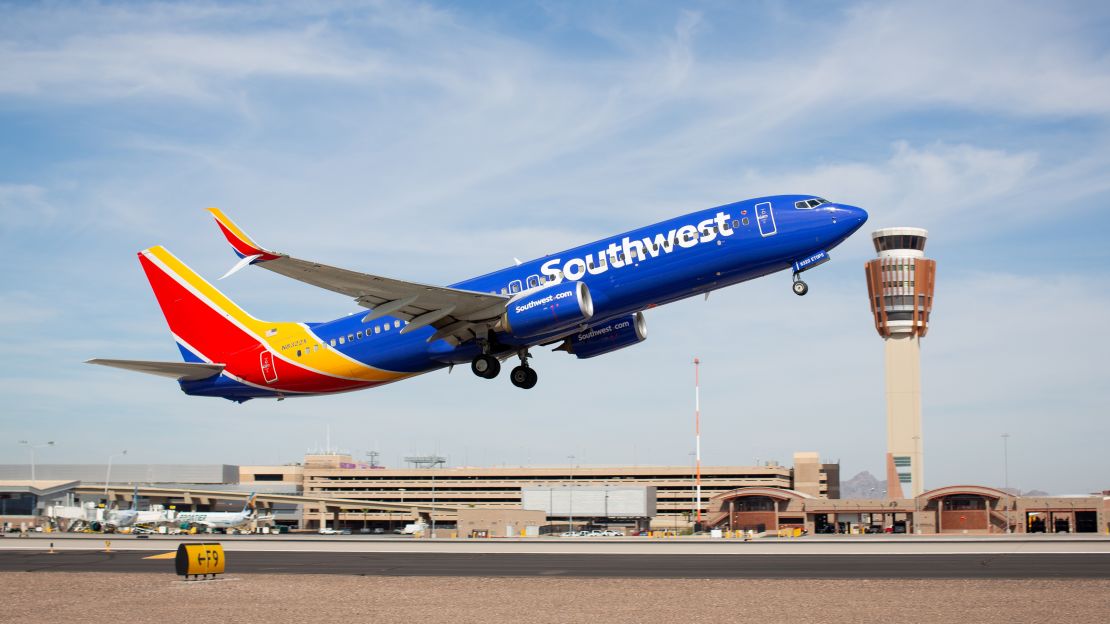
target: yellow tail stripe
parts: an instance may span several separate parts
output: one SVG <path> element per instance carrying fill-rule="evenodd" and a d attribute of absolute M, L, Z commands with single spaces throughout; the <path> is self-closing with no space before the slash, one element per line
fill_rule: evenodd
<path fill-rule="evenodd" d="M 261 342 L 269 346 L 270 350 L 292 364 L 319 374 L 361 381 L 378 382 L 393 381 L 411 375 L 378 369 L 352 359 L 336 351 L 301 325 L 293 322 L 265 322 L 250 315 L 163 247 L 155 246 L 146 251 L 170 270 L 174 275 L 204 297 Z M 297 358 L 296 349 L 302 349 L 302 356 Z M 315 345 L 319 345 L 319 350 L 314 349 Z"/>

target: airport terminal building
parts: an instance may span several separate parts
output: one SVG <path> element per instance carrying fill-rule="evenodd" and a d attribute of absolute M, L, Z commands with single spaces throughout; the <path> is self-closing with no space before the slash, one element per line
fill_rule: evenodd
<path fill-rule="evenodd" d="M 778 465 L 702 467 L 700 506 L 695 496 L 695 476 L 689 466 L 569 466 L 385 468 L 352 461 L 350 455 L 330 453 L 305 455 L 303 462 L 268 466 L 198 465 L 114 465 L 109 484 L 105 465 L 38 465 L 32 482 L 28 465 L 0 465 L 0 526 L 13 527 L 49 524 L 64 530 L 71 526 L 50 517 L 50 511 L 59 506 L 126 507 L 136 484 L 143 504 L 182 511 L 239 511 L 249 492 L 258 492 L 257 504 L 270 523 L 312 532 L 324 527 L 389 531 L 415 521 L 435 522 L 441 537 L 504 536 L 534 529 L 537 533 L 608 526 L 626 531 L 646 530 L 687 531 L 700 510 L 703 528 L 771 534 L 798 529 L 814 534 L 887 532 L 901 534 L 1110 533 L 1110 491 L 1092 495 L 1021 497 L 988 486 L 960 485 L 932 489 L 910 498 L 840 499 L 838 464 L 821 464 L 816 453 L 796 453 L 792 467 Z"/>
<path fill-rule="evenodd" d="M 799 491 L 818 498 L 839 498 L 839 464 L 821 464 L 817 452 L 795 453 L 793 468 L 770 461 L 761 466 L 701 466 L 701 504 L 696 501 L 696 477 L 693 466 L 537 466 L 495 467 L 383 468 L 355 462 L 346 454 L 307 454 L 302 464 L 278 466 L 241 466 L 239 479 L 245 488 L 252 484 L 297 484 L 306 495 L 394 503 L 419 503 L 437 508 L 436 520 L 449 524 L 457 521 L 457 509 L 522 510 L 526 490 L 545 490 L 554 498 L 558 491 L 571 489 L 580 492 L 587 488 L 652 488 L 655 498 L 655 513 L 640 525 L 670 529 L 690 527 L 700 511 L 703 517 L 708 513 L 710 500 L 715 494 L 752 487 Z M 317 528 L 324 524 L 332 525 L 392 524 L 405 519 L 396 512 L 380 510 L 326 512 L 323 506 L 308 506 L 303 510 L 304 528 Z M 581 512 L 576 519 L 570 504 L 563 513 L 556 509 L 549 519 L 551 523 L 585 522 L 592 519 Z M 606 518 L 597 517 L 603 524 Z"/>

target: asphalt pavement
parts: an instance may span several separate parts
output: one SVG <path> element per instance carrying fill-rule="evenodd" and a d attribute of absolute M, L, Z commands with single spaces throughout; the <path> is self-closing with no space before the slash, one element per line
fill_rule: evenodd
<path fill-rule="evenodd" d="M 226 553 L 227 574 L 329 574 L 375 576 L 540 577 L 685 578 L 926 579 L 962 578 L 977 579 L 1085 578 L 1110 579 L 1110 553 L 859 554 L 835 555 L 784 554 L 723 554 L 713 556 L 659 553 L 625 554 L 393 552 L 242 551 Z M 173 559 L 149 559 L 150 551 L 71 551 L 49 554 L 42 551 L 8 551 L 0 551 L 0 571 L 147 572 L 174 573 Z"/>

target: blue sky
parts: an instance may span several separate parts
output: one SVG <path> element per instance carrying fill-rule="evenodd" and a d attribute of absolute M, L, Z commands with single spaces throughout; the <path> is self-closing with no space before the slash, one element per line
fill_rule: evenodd
<path fill-rule="evenodd" d="M 125 447 L 132 462 L 284 463 L 323 443 L 327 426 L 339 447 L 360 454 L 377 447 L 391 465 L 407 454 L 439 451 L 457 464 L 584 463 L 688 463 L 693 356 L 703 359 L 704 458 L 712 464 L 789 461 L 794 450 L 815 450 L 850 474 L 866 469 L 881 475 L 885 436 L 881 341 L 870 326 L 862 264 L 871 257 L 869 229 L 894 225 L 925 226 L 939 270 L 933 329 L 923 344 L 926 485 L 1002 482 L 1001 433 L 1010 432 L 1010 484 L 1061 493 L 1110 488 L 1110 386 L 1104 361 L 1110 345 L 1102 326 L 1110 315 L 1106 237 L 1110 191 L 1110 59 L 1105 38 L 1110 12 L 1099 3 L 668 3 L 381 3 L 0 3 L 0 262 L 0 322 L 8 356 L 0 361 L 0 463 L 27 460 L 16 440 L 57 440 L 40 461 L 99 462 Z M 812 193 L 867 208 L 872 221 L 812 277 L 804 300 L 791 294 L 784 274 L 649 312 L 650 340 L 633 348 L 582 363 L 561 353 L 538 353 L 539 387 L 528 393 L 460 371 L 436 373 L 369 392 L 306 400 L 244 404 L 184 397 L 171 382 L 82 365 L 90 356 L 173 360 L 177 353 L 133 254 L 162 243 L 208 278 L 219 277 L 235 260 L 203 209 L 223 207 L 263 244 L 304 257 L 399 278 L 446 283 L 684 212 L 772 193 Z M 351 301 L 262 271 L 245 271 L 219 285 L 257 317 L 322 321 L 354 310 Z"/>

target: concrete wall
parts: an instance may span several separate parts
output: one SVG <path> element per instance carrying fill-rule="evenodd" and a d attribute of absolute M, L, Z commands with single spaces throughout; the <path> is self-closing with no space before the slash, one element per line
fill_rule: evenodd
<path fill-rule="evenodd" d="M 458 537 L 470 537 L 477 532 L 484 531 L 490 538 L 496 538 L 512 536 L 518 536 L 529 527 L 539 527 L 547 524 L 546 515 L 541 511 L 507 510 L 463 509 L 458 511 Z"/>
<path fill-rule="evenodd" d="M 112 483 L 166 484 L 171 483 L 206 484 L 235 484 L 239 482 L 239 467 L 235 465 L 216 464 L 131 464 L 114 463 L 111 467 L 110 478 Z M 53 480 L 80 481 L 84 483 L 104 483 L 108 470 L 107 464 L 38 464 L 34 467 L 36 480 Z M 0 464 L 0 481 L 30 478 L 31 464 Z"/>

